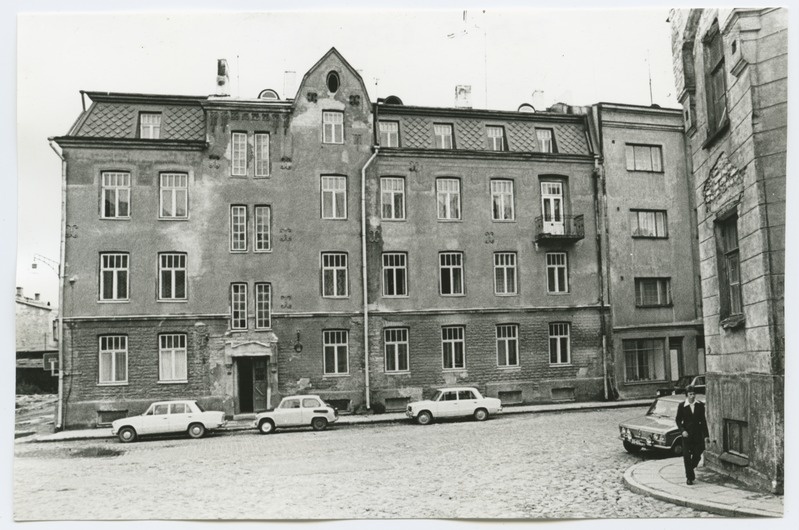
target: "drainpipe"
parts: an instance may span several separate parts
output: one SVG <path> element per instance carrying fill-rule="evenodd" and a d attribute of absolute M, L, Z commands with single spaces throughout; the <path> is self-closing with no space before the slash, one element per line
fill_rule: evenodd
<path fill-rule="evenodd" d="M 607 402 L 609 398 L 607 356 L 607 332 L 605 320 L 604 267 L 602 257 L 602 234 L 604 226 L 604 222 L 600 225 L 601 214 L 600 216 L 599 182 L 602 170 L 598 155 L 594 155 L 594 160 L 593 181 L 594 217 L 595 225 L 597 230 L 596 241 L 596 247 L 599 287 L 599 297 L 601 317 L 600 321 L 602 342 L 602 357 L 603 375 L 604 397 Z"/>
<path fill-rule="evenodd" d="M 379 146 L 375 144 L 373 147 L 374 151 L 361 170 L 361 228 L 362 260 L 362 282 L 363 304 L 363 332 L 364 350 L 365 396 L 366 410 L 371 409 L 370 392 L 369 344 L 368 301 L 367 255 L 366 208 L 366 171 L 378 154 Z"/>
<path fill-rule="evenodd" d="M 57 410 L 55 430 L 60 432 L 63 428 L 63 417 L 64 357 L 64 292 L 65 258 L 66 214 L 66 160 L 56 148 L 52 136 L 48 140 L 50 146 L 61 161 L 61 206 L 60 239 L 59 264 L 58 274 L 59 282 L 59 289 L 58 304 L 60 314 L 58 324 L 58 393 Z"/>

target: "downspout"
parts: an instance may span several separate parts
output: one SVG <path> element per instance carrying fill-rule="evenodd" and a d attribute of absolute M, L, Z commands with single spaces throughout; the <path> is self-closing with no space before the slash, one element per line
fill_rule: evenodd
<path fill-rule="evenodd" d="M 604 399 L 609 401 L 608 369 L 607 364 L 607 332 L 605 318 L 605 299 L 604 292 L 605 286 L 604 267 L 602 257 L 602 236 L 604 224 L 600 228 L 600 218 L 599 182 L 602 169 L 598 154 L 594 155 L 593 183 L 594 217 L 595 225 L 597 230 L 596 239 L 596 255 L 598 271 L 599 287 L 599 299 L 601 316 L 600 323 L 600 327 L 602 342 L 602 357 L 603 377 Z"/>
<path fill-rule="evenodd" d="M 373 147 L 374 151 L 361 170 L 361 222 L 362 278 L 363 308 L 363 336 L 364 346 L 365 402 L 367 410 L 371 409 L 370 394 L 369 342 L 368 298 L 367 255 L 366 208 L 366 171 L 378 154 L 379 146 L 375 144 Z"/>
<path fill-rule="evenodd" d="M 64 300 L 65 254 L 66 222 L 66 160 L 56 148 L 52 137 L 47 139 L 50 146 L 61 161 L 61 209 L 59 267 L 58 273 L 59 283 L 58 310 L 60 314 L 58 321 L 58 395 L 56 417 L 55 432 L 63 430 L 63 409 L 64 403 L 63 399 L 64 377 Z"/>

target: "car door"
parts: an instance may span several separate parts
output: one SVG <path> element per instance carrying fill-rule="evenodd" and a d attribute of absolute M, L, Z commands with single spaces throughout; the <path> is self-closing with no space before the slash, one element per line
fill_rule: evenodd
<path fill-rule="evenodd" d="M 462 390 L 458 392 L 459 413 L 462 415 L 472 415 L 476 409 L 478 404 L 477 398 L 472 390 Z"/>
<path fill-rule="evenodd" d="M 289 399 L 285 399 L 276 410 L 274 416 L 276 427 L 281 427 L 302 425 L 302 412 L 300 398 L 291 398 Z"/>
<path fill-rule="evenodd" d="M 314 411 L 323 407 L 318 398 L 302 398 L 302 423 L 309 425 L 311 421 L 315 414 Z"/>
<path fill-rule="evenodd" d="M 182 432 L 187 430 L 190 422 L 192 421 L 192 411 L 186 403 L 171 403 L 170 406 L 169 420 L 170 432 Z"/>
<path fill-rule="evenodd" d="M 153 434 L 169 432 L 169 403 L 157 403 L 152 405 L 150 409 L 142 418 L 141 428 L 139 430 L 139 434 Z"/>
<path fill-rule="evenodd" d="M 457 395 L 457 391 L 451 390 L 451 391 L 443 391 L 437 403 L 437 411 L 433 413 L 439 417 L 451 417 L 459 415 L 459 411 Z"/>

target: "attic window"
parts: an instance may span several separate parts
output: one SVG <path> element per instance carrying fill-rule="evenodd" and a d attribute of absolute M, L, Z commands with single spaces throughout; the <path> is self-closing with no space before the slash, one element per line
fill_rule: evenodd
<path fill-rule="evenodd" d="M 279 97 L 276 91 L 271 89 L 263 89 L 259 94 L 258 98 L 265 100 L 279 100 Z"/>
<path fill-rule="evenodd" d="M 335 93 L 339 89 L 340 83 L 339 75 L 334 71 L 330 71 L 327 76 L 327 82 L 326 80 L 328 90 L 332 93 Z"/>

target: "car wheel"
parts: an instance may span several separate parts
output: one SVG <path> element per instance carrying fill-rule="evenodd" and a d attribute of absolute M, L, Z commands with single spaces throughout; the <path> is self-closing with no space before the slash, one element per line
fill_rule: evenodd
<path fill-rule="evenodd" d="M 625 450 L 630 453 L 633 454 L 640 452 L 642 448 L 627 441 L 623 441 L 623 445 Z"/>
<path fill-rule="evenodd" d="M 427 425 L 431 423 L 433 419 L 432 414 L 428 411 L 423 411 L 418 414 L 417 418 L 417 422 L 421 425 Z"/>
<path fill-rule="evenodd" d="M 275 427 L 272 421 L 265 419 L 260 422 L 259 427 L 259 432 L 262 434 L 269 434 L 275 431 Z"/>
<path fill-rule="evenodd" d="M 327 419 L 321 417 L 317 417 L 312 419 L 311 425 L 314 431 L 321 431 L 326 429 L 328 424 Z"/>
<path fill-rule="evenodd" d="M 487 410 L 482 408 L 475 410 L 474 415 L 474 419 L 478 421 L 484 421 L 489 418 L 488 417 L 489 415 Z"/>
<path fill-rule="evenodd" d="M 681 438 L 678 438 L 674 443 L 671 449 L 671 454 L 674 456 L 678 456 L 676 457 L 682 456 L 683 452 L 682 442 Z"/>
<path fill-rule="evenodd" d="M 194 423 L 189 426 L 188 431 L 188 435 L 192 438 L 196 439 L 200 438 L 204 435 L 206 430 L 203 424 L 199 423 Z"/>
<path fill-rule="evenodd" d="M 137 438 L 137 434 L 134 428 L 130 427 L 131 426 L 127 426 L 120 429 L 118 433 L 118 439 L 123 443 L 127 443 L 134 442 Z"/>

